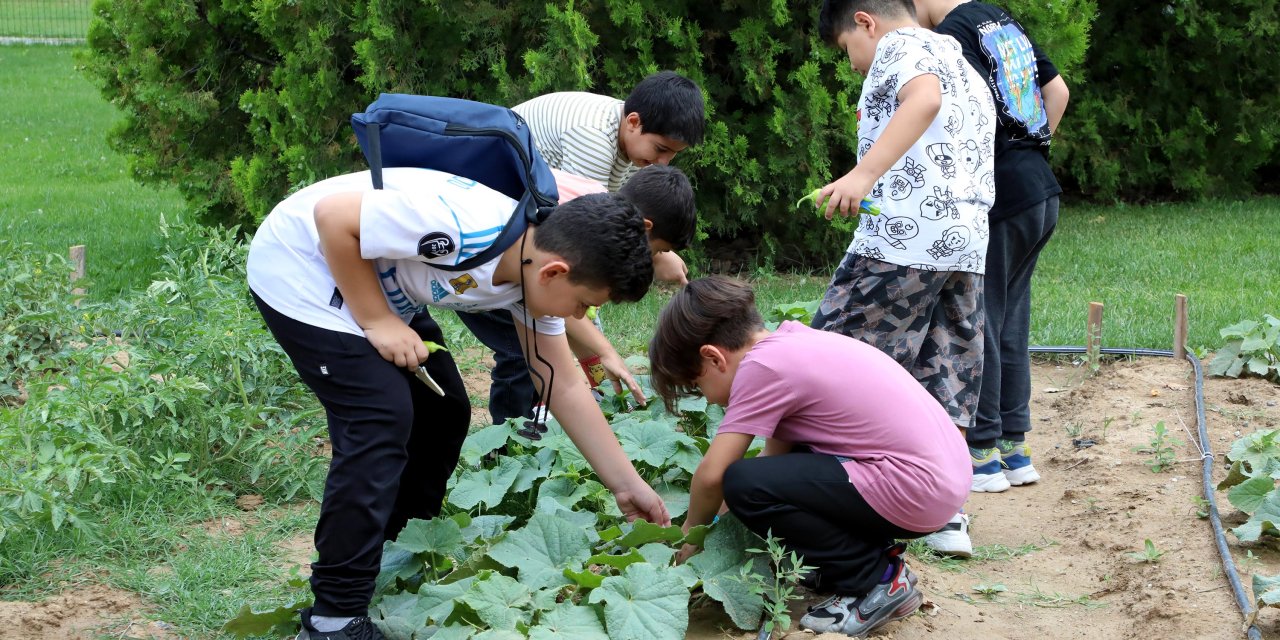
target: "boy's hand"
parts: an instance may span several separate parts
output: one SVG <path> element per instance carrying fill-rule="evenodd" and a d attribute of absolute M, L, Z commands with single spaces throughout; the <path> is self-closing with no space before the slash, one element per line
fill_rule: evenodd
<path fill-rule="evenodd" d="M 624 383 L 630 391 L 632 396 L 641 407 L 647 405 L 647 400 L 641 388 L 624 362 L 617 353 L 613 353 L 601 356 L 601 365 L 605 368 L 606 376 L 613 384 L 616 392 L 621 394 Z"/>
<path fill-rule="evenodd" d="M 670 526 L 671 520 L 667 509 L 662 499 L 651 487 L 636 476 L 638 485 L 617 491 L 614 496 L 620 510 L 629 522 L 639 518 L 664 527 Z"/>
<path fill-rule="evenodd" d="M 698 546 L 691 544 L 684 544 L 676 554 L 674 560 L 675 565 L 682 565 L 692 556 L 696 554 L 699 550 Z"/>
<path fill-rule="evenodd" d="M 661 282 L 667 282 L 683 286 L 688 284 L 688 270 L 687 266 L 681 257 L 673 251 L 662 251 L 653 256 L 654 279 Z"/>
<path fill-rule="evenodd" d="M 857 215 L 861 202 L 874 187 L 874 179 L 855 168 L 844 176 L 822 188 L 817 199 L 820 203 L 826 199 L 825 219 L 831 220 L 835 212 L 839 211 L 842 217 Z"/>
<path fill-rule="evenodd" d="M 364 328 L 365 336 L 383 358 L 399 367 L 412 370 L 428 358 L 429 351 L 419 335 L 397 316 L 388 316 L 374 321 Z"/>

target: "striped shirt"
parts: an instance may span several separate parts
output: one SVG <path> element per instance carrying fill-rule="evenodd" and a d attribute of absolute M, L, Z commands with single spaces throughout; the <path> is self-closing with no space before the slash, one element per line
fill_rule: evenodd
<path fill-rule="evenodd" d="M 535 144 L 545 160 L 553 168 L 594 180 L 612 192 L 616 192 L 630 177 L 636 168 L 623 153 L 619 145 L 619 131 L 623 113 L 623 101 L 612 97 L 583 92 L 559 92 L 540 96 L 511 108 L 526 120 L 532 132 Z"/>

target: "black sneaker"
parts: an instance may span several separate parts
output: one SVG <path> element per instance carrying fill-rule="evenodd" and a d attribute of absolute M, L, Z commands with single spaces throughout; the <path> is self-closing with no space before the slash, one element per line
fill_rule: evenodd
<path fill-rule="evenodd" d="M 384 636 L 368 617 L 356 617 L 340 630 L 329 632 L 321 632 L 314 629 L 311 624 L 312 608 L 306 608 L 301 611 L 301 630 L 295 640 L 386 640 Z"/>
<path fill-rule="evenodd" d="M 910 616 L 922 605 L 923 597 L 916 588 L 913 574 L 898 554 L 891 552 L 894 571 L 889 581 L 877 585 L 867 594 L 859 596 L 832 596 L 810 610 L 800 621 L 801 628 L 820 633 L 841 633 L 855 637 L 862 637 L 889 622 Z"/>

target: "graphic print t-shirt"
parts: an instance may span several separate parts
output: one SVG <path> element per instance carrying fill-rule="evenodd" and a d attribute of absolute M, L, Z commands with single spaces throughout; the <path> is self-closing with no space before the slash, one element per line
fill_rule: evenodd
<path fill-rule="evenodd" d="M 314 205 L 326 195 L 355 191 L 363 192 L 360 221 L 360 247 L 362 258 L 373 260 L 389 308 L 405 320 L 429 306 L 465 311 L 508 309 L 518 321 L 526 318 L 519 283 L 493 284 L 497 259 L 463 272 L 443 271 L 436 264 L 455 265 L 492 245 L 515 209 L 515 201 L 472 180 L 437 171 L 414 168 L 386 168 L 383 190 L 373 190 L 368 171 L 329 178 L 298 191 L 276 206 L 255 235 L 250 247 L 247 268 L 250 288 L 271 307 L 290 318 L 316 327 L 364 336 L 341 297 L 322 253 L 314 220 Z M 543 334 L 563 333 L 562 319 L 546 317 L 527 321 Z"/>
<path fill-rule="evenodd" d="M 990 214 L 992 220 L 999 220 L 1060 193 L 1061 189 L 1048 163 L 1048 152 L 1052 138 L 1041 88 L 1060 74 L 1055 66 L 1029 38 L 1021 25 L 1000 8 L 972 0 L 954 8 L 936 28 L 937 32 L 954 37 L 960 44 L 964 56 L 985 80 L 995 100 L 997 113 L 995 178 L 996 198 Z"/>
<path fill-rule="evenodd" d="M 619 145 L 619 129 L 622 118 L 624 102 L 612 97 L 583 92 L 558 92 L 538 97 L 511 108 L 530 125 L 536 147 L 550 167 L 594 180 L 611 192 L 617 192 L 637 168 L 623 155 Z"/>
<path fill-rule="evenodd" d="M 935 531 L 953 517 L 969 494 L 972 469 L 965 440 L 936 399 L 892 358 L 872 346 L 840 334 L 816 330 L 790 320 L 755 345 L 742 359 L 730 390 L 729 403 L 718 433 L 742 433 L 808 446 L 813 452 L 850 458 L 843 465 L 853 485 L 875 511 L 898 526 L 917 532 Z"/>
<path fill-rule="evenodd" d="M 869 197 L 881 206 L 881 215 L 861 215 L 849 252 L 902 266 L 933 271 L 963 271 L 984 274 L 988 231 L 987 215 L 994 198 L 993 151 L 995 116 L 992 98 L 979 76 L 964 59 L 955 40 L 917 27 L 888 32 L 879 43 L 859 98 L 858 155 L 860 159 L 878 139 L 899 107 L 898 91 L 914 78 L 931 73 L 939 79 L 942 101 L 939 113 L 926 131 L 874 186 Z"/>

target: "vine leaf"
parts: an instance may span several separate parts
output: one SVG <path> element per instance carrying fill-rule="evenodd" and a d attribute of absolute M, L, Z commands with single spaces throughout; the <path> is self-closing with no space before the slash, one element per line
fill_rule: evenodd
<path fill-rule="evenodd" d="M 505 566 L 517 569 L 520 581 L 531 588 L 553 587 L 568 584 L 562 570 L 581 566 L 591 555 L 590 539 L 586 531 L 571 522 L 550 513 L 541 512 L 534 514 L 523 528 L 509 533 L 503 540 L 494 545 L 489 554 L 492 559 Z"/>
<path fill-rule="evenodd" d="M 606 578 L 601 586 L 591 591 L 588 601 L 593 604 L 604 603 L 605 618 L 608 637 L 614 640 L 683 640 L 688 626 L 688 604 L 690 593 L 678 576 L 647 563 L 629 565 L 620 575 Z"/>

